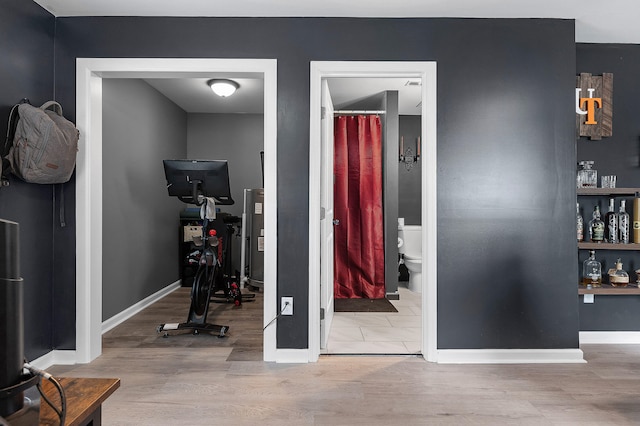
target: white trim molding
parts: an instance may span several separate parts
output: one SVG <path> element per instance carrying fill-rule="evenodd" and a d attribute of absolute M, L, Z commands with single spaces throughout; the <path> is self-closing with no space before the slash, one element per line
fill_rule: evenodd
<path fill-rule="evenodd" d="M 548 363 L 587 363 L 584 359 L 582 350 L 578 349 L 452 349 L 448 350 L 438 350 L 438 363 L 445 364 L 525 364 Z"/>
<path fill-rule="evenodd" d="M 320 158 L 321 94 L 322 80 L 335 77 L 398 78 L 420 78 L 422 82 L 421 139 L 422 165 L 422 206 L 421 217 L 423 229 L 422 251 L 423 255 L 422 292 L 422 339 L 421 352 L 426 360 L 434 362 L 438 361 L 437 341 L 437 151 L 437 96 L 437 67 L 435 62 L 404 62 L 382 61 L 372 62 L 350 61 L 312 61 L 310 65 L 310 114 L 309 193 L 309 362 L 316 362 L 320 354 L 320 201 Z"/>
<path fill-rule="evenodd" d="M 181 281 L 179 280 L 138 302 L 130 307 L 106 320 L 102 324 L 102 335 L 143 310 L 166 296 L 181 287 Z"/>
<path fill-rule="evenodd" d="M 101 354 L 102 320 L 102 98 L 102 78 L 139 78 L 168 77 L 196 78 L 222 72 L 238 72 L 261 73 L 264 77 L 264 135 L 265 251 L 270 253 L 270 261 L 264 264 L 264 305 L 263 320 L 276 317 L 277 249 L 277 61 L 273 59 L 161 58 L 76 58 L 76 123 L 81 136 L 76 169 L 76 341 L 77 363 L 89 363 Z M 276 344 L 276 327 L 269 327 L 263 334 L 264 361 L 277 361 Z"/>
<path fill-rule="evenodd" d="M 292 363 L 290 364 L 309 363 L 309 353 L 308 349 L 276 349 L 276 363 Z"/>
<path fill-rule="evenodd" d="M 30 361 L 30 364 L 40 369 L 44 370 L 54 365 L 72 365 L 76 364 L 77 360 L 77 355 L 76 351 L 70 350 L 53 350 L 42 356 L 34 360 Z"/>
<path fill-rule="evenodd" d="M 584 344 L 640 344 L 640 332 L 636 331 L 581 331 L 579 334 L 579 341 L 581 345 Z"/>

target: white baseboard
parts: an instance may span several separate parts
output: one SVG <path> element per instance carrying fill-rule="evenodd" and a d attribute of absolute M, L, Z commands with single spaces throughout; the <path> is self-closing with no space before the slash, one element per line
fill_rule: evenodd
<path fill-rule="evenodd" d="M 309 349 L 276 349 L 275 354 L 275 359 L 276 363 L 309 363 Z"/>
<path fill-rule="evenodd" d="M 581 331 L 579 334 L 579 340 L 580 344 L 640 344 L 640 332 L 634 331 Z"/>
<path fill-rule="evenodd" d="M 77 357 L 75 350 L 54 350 L 34 360 L 30 361 L 30 364 L 40 369 L 45 370 L 53 365 L 72 365 L 76 364 Z"/>
<path fill-rule="evenodd" d="M 103 334 L 112 329 L 123 322 L 164 297 L 181 287 L 181 281 L 179 280 L 140 301 L 130 307 L 108 319 L 102 323 L 102 334 Z"/>
<path fill-rule="evenodd" d="M 180 288 L 181 281 L 176 281 L 125 310 L 102 323 L 102 334 L 113 328 L 147 307 L 179 288 Z M 77 356 L 75 350 L 53 350 L 36 359 L 29 363 L 40 369 L 44 370 L 54 365 L 73 365 L 77 363 Z"/>
<path fill-rule="evenodd" d="M 438 350 L 438 363 L 447 364 L 515 364 L 538 363 L 587 363 L 584 359 L 582 350 L 578 349 L 468 349 L 458 349 L 456 350 Z"/>

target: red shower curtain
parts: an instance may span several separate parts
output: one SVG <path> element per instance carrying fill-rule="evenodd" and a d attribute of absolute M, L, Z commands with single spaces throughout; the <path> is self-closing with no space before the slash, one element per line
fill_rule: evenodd
<path fill-rule="evenodd" d="M 334 165 L 334 218 L 340 221 L 334 228 L 335 243 L 334 258 L 334 297 L 339 298 L 371 298 L 385 298 L 384 268 L 384 239 L 382 197 L 382 146 L 380 117 L 371 115 L 362 116 L 339 116 L 334 119 L 334 138 L 335 142 Z"/>

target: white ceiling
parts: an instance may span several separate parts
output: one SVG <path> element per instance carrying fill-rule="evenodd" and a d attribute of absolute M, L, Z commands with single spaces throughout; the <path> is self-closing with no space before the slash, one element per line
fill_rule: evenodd
<path fill-rule="evenodd" d="M 359 103 L 358 102 L 385 91 L 398 91 L 398 108 L 400 115 L 420 115 L 421 111 L 421 86 L 417 85 L 407 85 L 409 79 L 389 78 L 332 78 L 328 80 L 333 104 L 336 110 L 343 108 L 350 109 L 349 105 L 358 103 L 357 109 L 375 109 L 375 106 L 370 106 L 365 103 Z M 411 79 L 412 83 L 419 83 L 419 79 Z"/>
<path fill-rule="evenodd" d="M 234 73 L 214 74 L 205 78 L 161 78 L 145 79 L 145 81 L 188 113 L 247 113 L 262 114 L 264 105 L 263 99 L 264 81 L 261 77 Z M 207 84 L 207 81 L 214 78 L 226 78 L 231 79 L 239 84 L 239 88 L 232 96 L 224 98 L 215 95 Z"/>
<path fill-rule="evenodd" d="M 574 19 L 576 41 L 595 43 L 629 43 L 640 44 L 640 30 L 637 23 L 640 18 L 640 0 L 399 0 L 215 0 L 33 0 L 56 16 L 112 16 L 255 17 L 389 17 L 542 18 Z M 219 113 L 223 112 L 262 113 L 263 82 L 254 76 L 238 75 L 226 75 L 195 79 L 161 78 L 145 80 L 186 111 L 192 113 Z M 400 114 L 419 114 L 419 88 L 405 86 L 406 80 L 380 79 L 359 79 L 356 85 L 349 79 L 331 79 L 330 84 L 334 102 L 338 106 L 387 90 L 399 90 Z M 240 88 L 232 97 L 223 99 L 214 95 L 206 85 L 207 79 L 214 78 L 232 78 L 240 83 Z"/>
<path fill-rule="evenodd" d="M 547 18 L 576 19 L 576 41 L 594 43 L 640 43 L 640 31 L 637 26 L 640 15 L 640 1 L 636 0 L 393 0 L 221 0 L 33 0 L 56 16 L 145 16 L 262 17 L 414 17 L 507 18 Z"/>
<path fill-rule="evenodd" d="M 224 75 L 216 74 L 206 78 L 161 78 L 143 79 L 149 84 L 185 111 L 189 113 L 246 113 L 263 114 L 263 104 L 264 82 L 260 77 L 254 76 L 250 78 L 243 74 L 229 73 Z M 329 82 L 333 102 L 337 110 L 341 108 L 387 90 L 397 90 L 399 94 L 399 114 L 404 115 L 420 115 L 420 104 L 421 86 L 407 85 L 408 79 L 386 78 L 331 78 Z M 206 83 L 210 78 L 230 78 L 238 83 L 239 87 L 235 94 L 227 98 L 215 96 Z"/>

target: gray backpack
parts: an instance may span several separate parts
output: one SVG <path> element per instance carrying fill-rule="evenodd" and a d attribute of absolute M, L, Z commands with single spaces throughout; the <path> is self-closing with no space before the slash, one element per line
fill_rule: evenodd
<path fill-rule="evenodd" d="M 65 183 L 69 180 L 74 170 L 78 148 L 79 133 L 74 124 L 64 118 L 62 114 L 62 107 L 56 101 L 50 101 L 37 108 L 25 102 L 14 106 L 10 114 L 8 132 L 4 152 L 8 161 L 10 171 L 23 180 L 30 183 L 47 184 Z M 13 128 L 15 132 L 11 138 Z"/>

